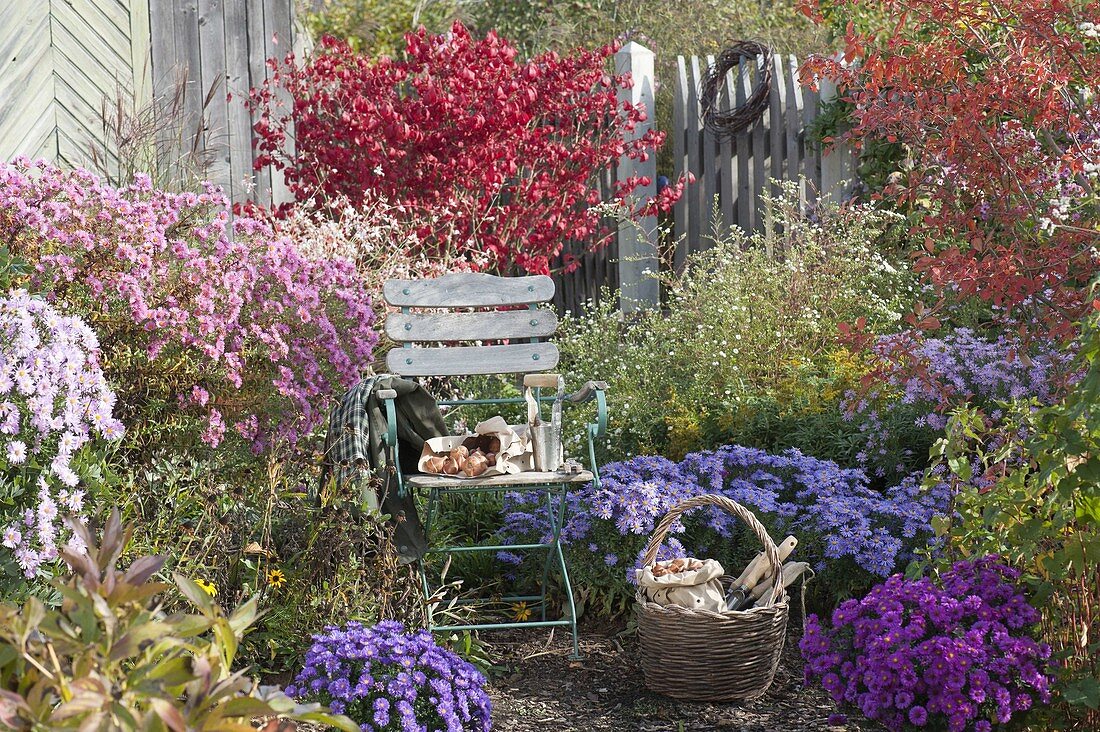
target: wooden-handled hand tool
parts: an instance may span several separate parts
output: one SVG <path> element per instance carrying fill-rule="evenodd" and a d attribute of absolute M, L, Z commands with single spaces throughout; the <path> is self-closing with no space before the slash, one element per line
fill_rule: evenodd
<path fill-rule="evenodd" d="M 761 552 L 750 563 L 732 585 L 730 590 L 726 597 L 727 609 L 735 609 L 744 603 L 748 598 L 750 589 L 759 583 L 762 578 L 770 569 L 765 553 Z M 784 561 L 791 553 L 798 543 L 794 536 L 788 536 L 777 546 L 780 561 Z"/>
<path fill-rule="evenodd" d="M 791 585 L 797 578 L 807 570 L 810 566 L 808 562 L 788 562 L 783 565 L 782 578 L 782 587 L 785 589 Z M 749 596 L 752 601 L 757 601 L 769 592 L 775 584 L 774 578 L 769 578 L 750 589 Z"/>

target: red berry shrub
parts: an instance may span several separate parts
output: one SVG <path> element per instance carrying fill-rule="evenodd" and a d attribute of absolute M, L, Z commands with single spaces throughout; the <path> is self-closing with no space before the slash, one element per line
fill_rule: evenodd
<path fill-rule="evenodd" d="M 1097 192 L 1100 188 L 1100 108 L 1093 90 L 1100 75 L 1100 3 L 1022 0 L 830 0 L 834 10 L 873 10 L 890 20 L 877 35 L 860 33 L 849 22 L 846 39 L 847 66 L 823 57 L 811 60 L 803 73 L 836 79 L 853 108 L 854 125 L 846 137 L 857 146 L 875 140 L 905 144 L 912 163 L 881 194 L 922 214 L 918 231 L 925 244 L 915 264 L 948 302 L 978 298 L 990 305 L 996 320 L 1016 328 L 1033 316 L 1031 331 L 1067 335 L 1087 304 L 1086 285 L 1097 272 Z M 818 18 L 818 0 L 805 0 L 805 12 Z M 919 317 L 913 323 L 935 327 L 938 319 Z"/>
<path fill-rule="evenodd" d="M 299 67 L 291 56 L 275 67 L 273 79 L 250 94 L 250 107 L 263 113 L 256 127 L 259 167 L 270 165 L 282 170 L 298 205 L 324 210 L 336 199 L 355 205 L 374 195 L 395 203 L 410 221 L 422 221 L 416 233 L 424 247 L 487 253 L 497 269 L 513 264 L 528 272 L 545 272 L 565 240 L 585 240 L 598 247 L 609 235 L 602 228 L 595 174 L 625 156 L 644 160 L 661 144 L 664 134 L 653 130 L 633 140 L 636 125 L 646 117 L 643 111 L 616 101 L 616 87 L 631 85 L 631 78 L 608 73 L 612 46 L 560 55 L 550 52 L 522 62 L 513 46 L 492 33 L 477 40 L 458 22 L 448 34 L 430 35 L 423 30 L 408 34 L 405 58 L 373 58 L 355 53 L 345 43 L 326 37 L 315 55 Z M 623 204 L 625 215 L 633 217 L 672 205 L 683 188 L 680 182 L 640 207 Z M 647 180 L 620 181 L 615 194 L 623 198 Z"/>

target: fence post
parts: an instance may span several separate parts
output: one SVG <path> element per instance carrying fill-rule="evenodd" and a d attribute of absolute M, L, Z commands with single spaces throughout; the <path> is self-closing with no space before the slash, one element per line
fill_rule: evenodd
<path fill-rule="evenodd" d="M 624 312 L 630 312 L 643 308 L 657 306 L 659 299 L 659 282 L 649 273 L 656 274 L 658 270 L 657 217 L 649 216 L 637 220 L 620 222 L 618 230 L 621 307 Z M 651 130 L 656 122 L 654 52 L 632 40 L 615 54 L 615 67 L 618 74 L 630 73 L 634 83 L 630 88 L 617 90 L 619 101 L 642 106 L 647 118 L 634 129 L 634 138 L 643 136 Z M 621 181 L 633 176 L 648 178 L 649 184 L 637 187 L 626 203 L 634 209 L 656 194 L 656 156 L 651 155 L 644 161 L 622 157 L 617 168 L 617 178 Z"/>
<path fill-rule="evenodd" d="M 830 198 L 835 202 L 843 201 L 848 198 L 856 170 L 856 161 L 853 149 L 847 142 L 836 144 L 821 152 L 821 196 Z M 819 83 L 819 104 L 824 104 L 836 98 L 838 92 L 835 85 L 830 79 L 822 79 Z"/>

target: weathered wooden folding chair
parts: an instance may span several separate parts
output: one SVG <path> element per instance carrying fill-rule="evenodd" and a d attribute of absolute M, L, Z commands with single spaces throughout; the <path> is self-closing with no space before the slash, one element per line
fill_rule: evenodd
<path fill-rule="evenodd" d="M 501 277 L 477 273 L 453 273 L 432 280 L 389 280 L 383 288 L 387 303 L 402 310 L 387 317 L 386 332 L 392 340 L 403 345 L 387 354 L 388 371 L 406 377 L 524 374 L 525 383 L 544 382 L 547 375 L 531 376 L 555 368 L 560 357 L 556 346 L 543 340 L 555 332 L 558 318 L 552 310 L 538 306 L 553 299 L 555 284 L 548 276 Z M 387 446 L 392 449 L 400 493 L 415 489 L 428 491 L 424 525 L 428 535 L 442 495 L 534 490 L 544 497 L 551 536 L 546 543 L 493 546 L 442 546 L 429 549 L 429 553 L 521 551 L 546 552 L 540 594 L 498 598 L 509 603 L 530 602 L 540 610 L 540 621 L 436 625 L 429 602 L 429 626 L 434 632 L 524 627 L 570 626 L 575 656 L 579 654 L 574 600 L 560 534 L 565 520 L 568 491 L 573 486 L 599 480 L 595 459 L 595 442 L 605 437 L 607 416 L 603 382 L 591 382 L 565 399 L 566 404 L 596 400 L 596 418 L 586 429 L 591 470 L 576 472 L 526 472 L 482 478 L 463 479 L 431 474 L 402 475 L 397 452 L 396 410 L 392 399 L 385 399 L 388 423 Z M 556 562 L 560 571 L 568 617 L 547 620 L 547 587 L 551 566 Z M 438 401 L 441 406 L 523 404 L 522 398 L 487 398 Z M 423 560 L 419 562 L 425 602 L 434 596 Z M 537 395 L 543 403 L 555 397 Z M 441 345 L 474 341 L 472 345 Z"/>

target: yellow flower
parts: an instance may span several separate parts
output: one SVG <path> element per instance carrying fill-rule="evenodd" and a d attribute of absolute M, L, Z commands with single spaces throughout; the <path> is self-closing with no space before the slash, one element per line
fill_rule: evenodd
<path fill-rule="evenodd" d="M 511 608 L 514 618 L 517 622 L 524 622 L 531 619 L 532 615 L 532 611 L 525 601 L 511 604 Z"/>
<path fill-rule="evenodd" d="M 199 578 L 200 579 L 195 579 L 195 583 L 205 592 L 210 596 L 213 597 L 217 595 L 217 587 L 212 583 Z"/>
<path fill-rule="evenodd" d="M 286 577 L 282 570 L 277 568 L 273 569 L 268 569 L 266 573 L 266 578 L 269 585 L 274 589 L 278 589 L 286 584 Z"/>

